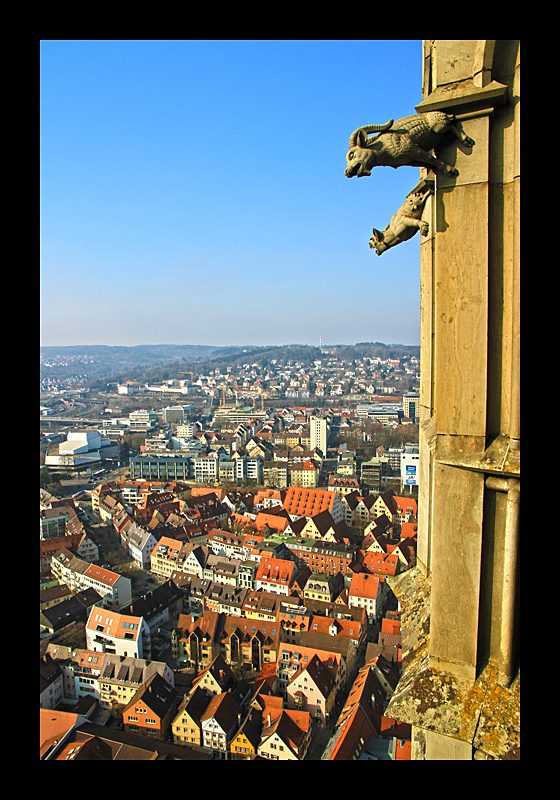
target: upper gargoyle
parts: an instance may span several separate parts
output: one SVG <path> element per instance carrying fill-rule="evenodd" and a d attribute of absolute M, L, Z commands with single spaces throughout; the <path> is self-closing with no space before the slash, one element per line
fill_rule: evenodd
<path fill-rule="evenodd" d="M 474 145 L 474 141 L 459 129 L 454 115 L 438 111 L 434 111 L 410 116 L 395 121 L 391 120 L 384 125 L 370 125 L 362 127 L 352 133 L 346 158 L 347 166 L 345 173 L 347 177 L 370 175 L 374 166 L 390 166 L 394 168 L 401 166 L 427 167 L 440 170 L 445 174 L 453 176 L 458 175 L 458 170 L 428 153 L 440 143 L 447 132 L 451 132 L 459 141 L 468 146 Z M 367 139 L 370 133 L 378 134 Z"/>

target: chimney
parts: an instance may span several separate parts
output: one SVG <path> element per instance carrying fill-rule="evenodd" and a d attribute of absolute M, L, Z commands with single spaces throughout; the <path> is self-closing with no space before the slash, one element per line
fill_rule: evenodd
<path fill-rule="evenodd" d="M 267 718 L 267 723 L 270 728 L 271 722 L 271 718 L 270 713 L 268 713 Z"/>

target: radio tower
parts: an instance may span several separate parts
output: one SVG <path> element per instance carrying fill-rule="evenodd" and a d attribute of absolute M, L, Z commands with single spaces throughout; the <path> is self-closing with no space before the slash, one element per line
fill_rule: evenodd
<path fill-rule="evenodd" d="M 322 349 L 322 333 L 320 333 L 320 349 Z"/>

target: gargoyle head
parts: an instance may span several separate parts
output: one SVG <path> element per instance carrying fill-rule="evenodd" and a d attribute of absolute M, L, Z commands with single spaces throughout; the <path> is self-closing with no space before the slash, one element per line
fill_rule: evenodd
<path fill-rule="evenodd" d="M 349 142 L 349 150 L 346 157 L 347 167 L 345 171 L 345 175 L 350 178 L 357 174 L 357 177 L 368 176 L 371 174 L 371 169 L 375 164 L 376 159 L 374 148 L 371 146 L 378 140 L 381 133 L 389 129 L 393 123 L 392 119 L 384 125 L 369 125 L 358 129 L 352 133 Z M 378 135 L 368 139 L 368 134 L 376 132 Z"/>

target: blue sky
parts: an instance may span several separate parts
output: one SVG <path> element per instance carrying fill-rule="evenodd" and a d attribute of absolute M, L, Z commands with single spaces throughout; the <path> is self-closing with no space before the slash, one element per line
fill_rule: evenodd
<path fill-rule="evenodd" d="M 372 226 L 382 230 L 419 179 L 419 168 L 375 168 L 370 177 L 347 179 L 344 174 L 349 135 L 358 127 L 412 114 L 421 99 L 421 40 L 246 40 L 87 40 L 44 40 L 41 44 L 41 345 L 108 344 L 315 344 L 353 343 L 360 341 L 418 344 L 420 332 L 419 235 L 378 257 L 368 246 Z"/>

